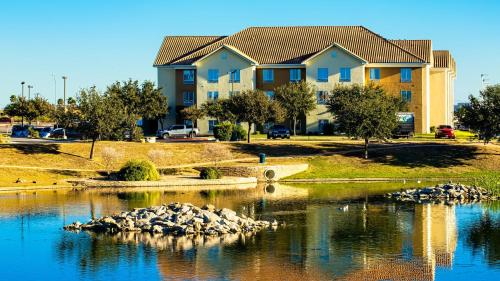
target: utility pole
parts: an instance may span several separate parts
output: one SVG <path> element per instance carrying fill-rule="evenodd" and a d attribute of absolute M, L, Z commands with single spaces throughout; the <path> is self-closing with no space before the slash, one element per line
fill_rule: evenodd
<path fill-rule="evenodd" d="M 54 106 L 57 106 L 57 85 L 56 78 L 54 74 L 52 74 L 52 75 L 54 82 Z"/>
<path fill-rule="evenodd" d="M 62 76 L 62 77 L 64 84 L 64 88 L 63 105 L 65 109 L 66 107 L 66 84 L 67 76 Z"/>
<path fill-rule="evenodd" d="M 30 95 L 31 89 L 34 87 L 31 85 L 26 86 L 28 87 L 28 100 L 30 100 Z"/>
<path fill-rule="evenodd" d="M 22 95 L 20 96 L 24 97 L 24 88 L 25 82 L 23 81 L 21 82 L 22 88 Z"/>

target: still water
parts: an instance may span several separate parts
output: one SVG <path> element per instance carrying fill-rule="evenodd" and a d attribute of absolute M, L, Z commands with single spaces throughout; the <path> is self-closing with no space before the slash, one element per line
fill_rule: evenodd
<path fill-rule="evenodd" d="M 500 209 L 498 204 L 481 204 L 457 206 L 398 204 L 385 201 L 377 195 L 400 188 L 399 184 L 340 184 L 291 186 L 278 185 L 245 190 L 165 192 L 160 190 L 98 190 L 0 194 L 0 280 L 455 280 L 500 280 Z M 65 232 L 61 227 L 76 220 L 85 221 L 91 218 L 134 208 L 173 202 L 190 202 L 199 206 L 210 202 L 219 208 L 225 207 L 258 219 L 275 219 L 286 222 L 286 226 L 275 231 L 265 231 L 251 237 L 237 235 L 211 239 L 200 237 L 195 239 L 154 236 L 147 234 L 99 235 Z M 346 205 L 348 210 L 339 210 Z"/>

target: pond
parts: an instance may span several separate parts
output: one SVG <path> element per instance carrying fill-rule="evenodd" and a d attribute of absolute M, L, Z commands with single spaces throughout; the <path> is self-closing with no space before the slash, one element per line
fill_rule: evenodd
<path fill-rule="evenodd" d="M 414 187 L 409 184 L 316 184 L 260 186 L 255 189 L 238 190 L 169 192 L 153 189 L 88 190 L 84 191 L 68 190 L 0 194 L 0 280 L 428 280 L 500 280 L 500 205 L 495 203 L 453 206 L 431 204 L 421 205 L 393 203 L 383 199 L 380 195 L 392 190 Z M 177 238 L 139 234 L 111 235 L 67 232 L 62 230 L 63 226 L 77 220 L 85 222 L 89 219 L 137 207 L 145 207 L 170 202 L 190 202 L 196 205 L 213 204 L 219 208 L 225 207 L 258 219 L 275 219 L 286 222 L 286 226 L 273 231 L 267 230 L 250 237 L 236 235 L 219 238 Z"/>

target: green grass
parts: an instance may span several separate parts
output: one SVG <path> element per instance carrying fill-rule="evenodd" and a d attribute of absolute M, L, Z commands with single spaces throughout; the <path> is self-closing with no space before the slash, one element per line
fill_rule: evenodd
<path fill-rule="evenodd" d="M 369 152 L 370 159 L 362 159 L 359 152 L 343 155 L 321 156 L 313 157 L 308 160 L 310 167 L 307 171 L 295 175 L 289 178 L 303 179 L 318 178 L 411 178 L 415 179 L 438 178 L 464 178 L 473 179 L 482 176 L 492 176 L 500 174 L 500 147 L 493 145 L 484 146 L 480 145 L 453 145 L 447 146 L 424 146 L 412 148 L 396 148 Z"/>
<path fill-rule="evenodd" d="M 487 189 L 491 192 L 496 196 L 500 196 L 500 173 L 495 173 L 493 174 L 487 174 L 481 175 L 475 178 L 474 179 L 473 183 L 477 186 L 479 186 Z"/>

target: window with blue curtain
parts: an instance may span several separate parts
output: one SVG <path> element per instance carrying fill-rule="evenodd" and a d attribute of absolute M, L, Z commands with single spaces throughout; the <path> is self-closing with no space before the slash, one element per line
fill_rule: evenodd
<path fill-rule="evenodd" d="M 401 68 L 401 82 L 411 82 L 412 80 L 412 72 L 411 68 Z"/>
<path fill-rule="evenodd" d="M 207 99 L 210 100 L 217 100 L 219 96 L 219 95 L 218 91 L 208 91 L 207 95 Z"/>
<path fill-rule="evenodd" d="M 328 82 L 328 68 L 318 68 L 317 71 L 317 82 Z"/>
<path fill-rule="evenodd" d="M 409 102 L 411 101 L 411 97 L 412 95 L 411 91 L 407 90 L 402 90 L 401 93 L 401 97 L 403 101 Z"/>
<path fill-rule="evenodd" d="M 233 83 L 239 83 L 240 81 L 240 70 L 238 69 L 232 69 L 230 72 L 230 81 L 228 82 Z"/>
<path fill-rule="evenodd" d="M 194 70 L 184 70 L 183 73 L 183 83 L 186 84 L 194 84 Z"/>
<path fill-rule="evenodd" d="M 370 80 L 380 80 L 380 68 L 371 68 L 370 71 Z"/>
<path fill-rule="evenodd" d="M 209 131 L 213 131 L 214 127 L 218 124 L 217 120 L 208 120 L 208 127 Z"/>
<path fill-rule="evenodd" d="M 299 82 L 301 79 L 301 69 L 290 69 L 290 81 L 293 82 Z"/>
<path fill-rule="evenodd" d="M 194 92 L 190 91 L 186 92 L 183 92 L 183 103 L 185 106 L 189 106 L 194 104 Z"/>
<path fill-rule="evenodd" d="M 211 83 L 218 83 L 219 75 L 219 70 L 217 69 L 209 69 L 208 72 L 208 82 Z"/>
<path fill-rule="evenodd" d="M 341 68 L 340 69 L 340 82 L 350 82 L 351 80 L 351 69 L 348 67 L 343 67 Z"/>
<path fill-rule="evenodd" d="M 268 100 L 273 100 L 275 96 L 275 95 L 274 91 L 265 91 L 266 96 L 270 99 Z"/>
<path fill-rule="evenodd" d="M 273 69 L 263 69 L 263 82 L 273 82 L 274 80 L 274 73 Z"/>

